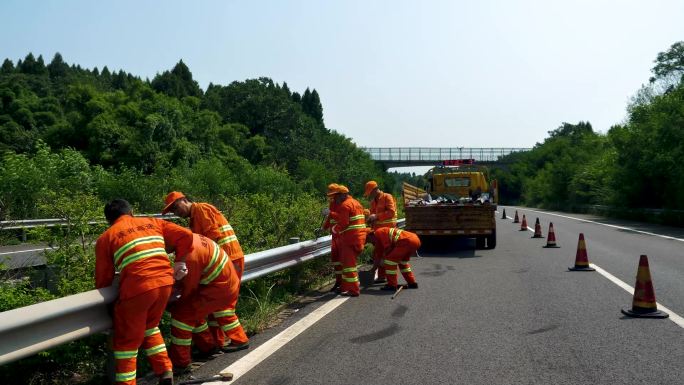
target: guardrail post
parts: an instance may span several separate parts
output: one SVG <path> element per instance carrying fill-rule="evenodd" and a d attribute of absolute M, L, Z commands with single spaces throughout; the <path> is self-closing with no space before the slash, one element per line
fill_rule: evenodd
<path fill-rule="evenodd" d="M 302 265 L 297 265 L 291 269 L 290 280 L 291 285 L 297 294 L 300 290 L 301 284 L 301 278 L 303 271 Z M 288 244 L 295 244 L 300 242 L 300 237 L 292 237 L 288 239 Z"/>
<path fill-rule="evenodd" d="M 21 233 L 21 240 L 22 242 L 26 242 L 27 240 L 27 235 L 26 228 L 22 228 Z"/>

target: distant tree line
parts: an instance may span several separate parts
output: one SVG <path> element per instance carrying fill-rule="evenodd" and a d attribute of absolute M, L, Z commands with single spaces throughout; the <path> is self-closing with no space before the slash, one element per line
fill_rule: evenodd
<path fill-rule="evenodd" d="M 565 123 L 550 133 L 543 143 L 536 144 L 531 152 L 508 155 L 509 166 L 494 171 L 501 183 L 501 194 L 503 201 L 552 208 L 564 208 L 575 205 L 598 204 L 629 208 L 647 208 L 684 209 L 684 81 L 684 42 L 676 42 L 668 51 L 658 54 L 650 81 L 638 91 L 627 108 L 628 115 L 624 123 L 613 125 L 606 134 L 596 133 L 589 122 Z"/>

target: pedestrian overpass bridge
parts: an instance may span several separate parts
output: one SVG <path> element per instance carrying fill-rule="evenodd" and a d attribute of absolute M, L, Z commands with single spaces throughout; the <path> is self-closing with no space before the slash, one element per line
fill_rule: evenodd
<path fill-rule="evenodd" d="M 433 166 L 437 164 L 466 164 L 471 163 L 493 165 L 506 163 L 506 160 L 502 158 L 509 154 L 531 150 L 531 148 L 478 148 L 456 147 L 450 148 L 428 147 L 361 147 L 370 155 L 372 159 L 383 164 L 388 168 L 418 166 Z"/>

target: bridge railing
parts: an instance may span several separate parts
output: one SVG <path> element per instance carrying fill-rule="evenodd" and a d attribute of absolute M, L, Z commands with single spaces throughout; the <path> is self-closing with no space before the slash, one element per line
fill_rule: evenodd
<path fill-rule="evenodd" d="M 469 148 L 463 147 L 447 148 L 425 147 L 363 147 L 362 149 L 371 155 L 372 159 L 378 161 L 408 162 L 415 161 L 440 161 L 458 159 L 473 159 L 480 162 L 496 162 L 499 158 L 515 152 L 529 151 L 531 148 Z"/>
<path fill-rule="evenodd" d="M 112 327 L 112 321 L 107 309 L 109 304 L 113 303 L 117 296 L 117 289 L 111 286 L 103 289 L 94 290 L 3 312 L 0 313 L 0 365 L 8 363 L 75 340 L 108 330 Z M 289 268 L 330 253 L 331 236 L 324 237 L 245 255 L 245 270 L 242 281 L 246 282 L 268 274 Z M 403 227 L 404 219 L 399 221 L 399 226 Z"/>

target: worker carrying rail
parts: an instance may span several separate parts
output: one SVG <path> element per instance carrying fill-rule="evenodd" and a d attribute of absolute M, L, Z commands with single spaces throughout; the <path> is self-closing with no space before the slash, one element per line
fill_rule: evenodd
<path fill-rule="evenodd" d="M 177 282 L 181 293 L 180 299 L 169 306 L 171 314 L 171 345 L 169 355 L 176 370 L 187 368 L 191 363 L 191 343 L 194 342 L 201 355 L 208 356 L 220 349 L 227 352 L 233 352 L 248 348 L 249 341 L 235 313 L 234 309 L 238 299 L 240 282 L 234 267 L 226 253 L 213 241 L 199 234 L 193 234 L 193 249 L 185 258 L 188 274 Z M 218 329 L 210 329 L 206 320 L 208 315 L 221 327 Z M 232 343 L 224 347 L 223 330 L 227 332 Z"/>
<path fill-rule="evenodd" d="M 370 205 L 369 215 L 366 219 L 367 224 L 374 230 L 385 227 L 392 228 L 396 227 L 397 223 L 396 206 L 394 198 L 391 194 L 381 191 L 378 186 L 377 182 L 373 181 L 368 181 L 365 186 L 364 196 L 368 198 Z M 377 277 L 374 283 L 383 283 L 387 282 L 385 274 L 385 268 L 381 263 L 383 256 L 378 249 L 374 249 L 373 257 L 374 265 L 379 266 L 377 269 Z"/>
<path fill-rule="evenodd" d="M 366 241 L 373 244 L 376 250 L 383 255 L 383 264 L 386 270 L 387 284 L 380 289 L 385 290 L 389 290 L 396 291 L 398 287 L 397 267 L 407 283 L 407 287 L 413 289 L 417 289 L 418 285 L 413 274 L 409 261 L 411 256 L 415 255 L 421 244 L 419 237 L 415 234 L 411 232 L 397 228 L 388 228 L 386 227 L 377 229 L 368 233 Z"/>
<path fill-rule="evenodd" d="M 115 275 L 115 270 L 119 272 L 119 294 L 113 309 L 113 353 L 115 360 L 115 380 L 117 384 L 136 385 L 136 365 L 138 350 L 142 346 L 154 372 L 160 379 L 159 384 L 169 385 L 173 384 L 172 364 L 167 354 L 166 347 L 158 326 L 170 295 L 174 281 L 174 272 L 165 249 L 166 244 L 174 244 L 177 256 L 184 259 L 192 247 L 192 235 L 190 231 L 170 222 L 152 218 L 133 217 L 130 203 L 120 198 L 105 204 L 104 213 L 110 226 L 97 240 L 95 249 L 96 255 L 96 270 L 95 275 L 96 289 L 112 286 Z"/>

